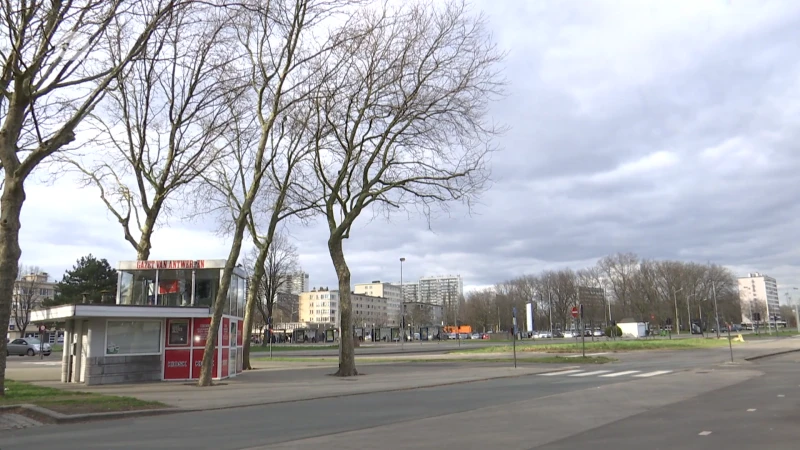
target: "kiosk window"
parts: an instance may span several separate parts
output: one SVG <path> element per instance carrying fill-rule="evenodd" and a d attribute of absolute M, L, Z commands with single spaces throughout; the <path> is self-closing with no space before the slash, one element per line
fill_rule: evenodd
<path fill-rule="evenodd" d="M 161 321 L 108 321 L 106 332 L 106 355 L 148 355 L 161 353 L 161 329 L 162 325 Z"/>

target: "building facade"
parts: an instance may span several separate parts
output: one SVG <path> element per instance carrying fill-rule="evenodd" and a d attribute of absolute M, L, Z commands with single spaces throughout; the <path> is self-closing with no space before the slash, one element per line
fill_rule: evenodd
<path fill-rule="evenodd" d="M 7 332 L 7 338 L 12 339 L 25 336 L 26 334 L 32 336 L 38 336 L 38 328 L 30 326 L 30 312 L 41 308 L 44 300 L 54 298 L 56 283 L 50 280 L 48 274 L 44 272 L 21 275 L 14 285 L 14 292 L 12 300 L 12 308 L 11 315 Z"/>
<path fill-rule="evenodd" d="M 402 297 L 402 302 L 419 302 L 419 283 L 415 282 L 405 282 L 401 285 L 398 281 L 397 285 L 401 287 Z"/>
<path fill-rule="evenodd" d="M 386 321 L 385 325 L 394 327 L 398 325 L 400 316 L 402 299 L 401 294 L 402 290 L 399 284 L 388 283 L 377 280 L 370 283 L 355 284 L 354 291 L 357 294 L 362 294 L 374 297 L 381 297 L 386 299 Z"/>
<path fill-rule="evenodd" d="M 308 274 L 302 271 L 298 271 L 284 276 L 284 281 L 277 290 L 279 293 L 283 293 L 296 295 L 300 295 L 301 293 L 310 291 L 309 276 Z"/>
<path fill-rule="evenodd" d="M 760 273 L 751 273 L 746 277 L 740 277 L 738 280 L 738 285 L 742 308 L 742 322 L 746 324 L 751 324 L 759 321 L 754 321 L 754 315 L 759 314 L 761 323 L 774 320 L 781 321 L 779 297 L 776 279 Z"/>
<path fill-rule="evenodd" d="M 440 305 L 444 305 L 447 303 L 458 301 L 463 295 L 463 280 L 460 275 L 453 276 L 450 275 L 446 276 L 441 276 L 423 277 L 419 279 L 418 294 L 418 302 Z"/>
<path fill-rule="evenodd" d="M 340 309 L 340 298 L 338 290 L 319 289 L 301 293 L 299 297 L 300 321 L 312 324 L 328 325 L 336 328 L 340 327 L 341 322 Z M 351 301 L 353 313 L 353 322 L 355 326 L 368 328 L 385 325 L 388 319 L 387 314 L 387 298 L 363 294 L 351 293 Z"/>

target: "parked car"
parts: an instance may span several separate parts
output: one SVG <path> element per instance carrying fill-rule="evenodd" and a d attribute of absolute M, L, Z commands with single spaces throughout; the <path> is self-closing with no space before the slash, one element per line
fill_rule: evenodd
<path fill-rule="evenodd" d="M 41 351 L 45 356 L 49 356 L 52 350 L 49 343 L 42 344 L 37 338 L 28 338 L 21 338 L 13 340 L 7 344 L 7 356 L 14 355 L 23 356 L 27 355 L 32 356 L 38 355 Z"/>
<path fill-rule="evenodd" d="M 598 329 L 597 329 L 593 331 L 593 336 L 596 337 L 602 337 L 604 334 L 602 330 Z"/>
<path fill-rule="evenodd" d="M 471 339 L 481 339 L 481 335 L 478 333 L 474 333 L 471 335 Z"/>

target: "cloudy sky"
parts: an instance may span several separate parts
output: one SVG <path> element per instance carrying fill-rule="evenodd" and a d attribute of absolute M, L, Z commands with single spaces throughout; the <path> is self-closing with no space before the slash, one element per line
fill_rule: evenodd
<path fill-rule="evenodd" d="M 797 190 L 800 173 L 800 42 L 800 2 L 793 0 L 584 1 L 482 0 L 473 3 L 487 15 L 499 46 L 508 53 L 504 68 L 509 95 L 492 107 L 493 117 L 511 128 L 498 142 L 502 150 L 493 159 L 494 185 L 471 216 L 459 212 L 435 220 L 430 231 L 423 219 L 398 215 L 390 221 L 365 217 L 356 224 L 346 250 L 355 282 L 399 279 L 399 257 L 405 257 L 404 279 L 437 274 L 461 274 L 468 289 L 488 285 L 514 276 L 550 268 L 589 266 L 604 255 L 628 250 L 648 258 L 722 263 L 741 275 L 756 270 L 776 277 L 782 288 L 800 286 L 800 205 Z M 40 266 L 58 278 L 81 256 L 91 252 L 114 263 L 136 256 L 92 188 L 81 189 L 66 177 L 54 185 L 29 185 L 23 214 L 22 263 Z M 174 222 L 156 232 L 152 259 L 225 259 L 229 242 L 198 224 Z M 320 224 L 290 230 L 313 286 L 335 286 L 335 276 L 327 252 L 325 227 Z"/>

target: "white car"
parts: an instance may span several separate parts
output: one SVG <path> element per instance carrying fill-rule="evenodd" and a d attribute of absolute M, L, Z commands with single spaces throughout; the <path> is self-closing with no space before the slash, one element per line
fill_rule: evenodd
<path fill-rule="evenodd" d="M 568 330 L 564 332 L 564 338 L 572 338 L 580 336 L 580 335 L 573 330 Z"/>

